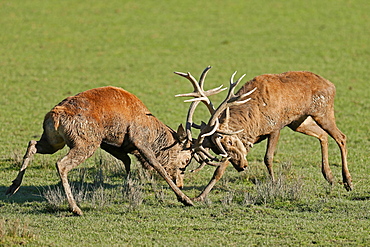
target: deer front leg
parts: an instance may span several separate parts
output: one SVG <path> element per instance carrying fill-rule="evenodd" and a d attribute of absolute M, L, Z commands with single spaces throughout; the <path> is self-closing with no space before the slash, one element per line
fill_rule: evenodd
<path fill-rule="evenodd" d="M 264 162 L 266 166 L 271 179 L 274 183 L 275 179 L 273 169 L 273 163 L 274 153 L 276 149 L 277 144 L 280 136 L 280 130 L 273 132 L 268 137 L 266 152 L 264 158 Z"/>
<path fill-rule="evenodd" d="M 130 172 L 131 160 L 129 156 L 119 147 L 118 147 L 104 143 L 105 142 L 102 142 L 100 147 L 104 150 L 112 155 L 116 158 L 122 161 L 125 167 L 126 173 L 129 174 Z"/>
<path fill-rule="evenodd" d="M 148 148 L 144 145 L 140 144 L 142 143 L 140 142 L 135 143 L 135 144 L 143 158 L 159 173 L 165 180 L 174 192 L 176 195 L 178 200 L 186 206 L 194 206 L 194 205 L 190 198 L 183 193 L 176 185 L 171 179 L 163 167 L 157 160 L 153 152 Z"/>
<path fill-rule="evenodd" d="M 217 182 L 220 180 L 224 173 L 229 163 L 229 162 L 228 158 L 227 160 L 221 163 L 220 164 L 216 169 L 214 173 L 212 178 L 208 184 L 201 193 L 201 194 L 194 198 L 194 201 L 204 201 L 204 200 Z"/>

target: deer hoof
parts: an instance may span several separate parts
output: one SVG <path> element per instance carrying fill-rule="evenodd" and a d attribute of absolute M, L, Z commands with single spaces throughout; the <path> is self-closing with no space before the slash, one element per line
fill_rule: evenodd
<path fill-rule="evenodd" d="M 199 196 L 194 198 L 191 200 L 198 202 L 203 202 L 205 198 L 201 196 Z"/>
<path fill-rule="evenodd" d="M 344 182 L 344 186 L 347 191 L 352 191 L 353 190 L 353 186 L 351 182 Z"/>
<path fill-rule="evenodd" d="M 83 216 L 83 214 L 82 210 L 78 207 L 75 207 L 71 210 L 75 217 L 76 216 Z"/>
<path fill-rule="evenodd" d="M 14 183 L 9 187 L 5 193 L 5 195 L 11 196 L 18 191 L 18 190 L 20 186 L 20 184 L 12 182 Z"/>
<path fill-rule="evenodd" d="M 186 206 L 194 206 L 194 204 L 190 198 L 186 197 L 184 198 L 178 197 L 178 199 L 177 197 L 178 201 L 182 203 Z"/>
<path fill-rule="evenodd" d="M 187 206 L 194 206 L 194 204 L 191 200 L 190 202 L 185 202 L 184 205 Z"/>

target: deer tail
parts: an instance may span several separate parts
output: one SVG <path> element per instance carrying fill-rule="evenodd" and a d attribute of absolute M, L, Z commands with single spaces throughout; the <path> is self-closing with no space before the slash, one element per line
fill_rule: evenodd
<path fill-rule="evenodd" d="M 51 111 L 47 113 L 45 117 L 45 121 L 47 121 L 52 124 L 55 130 L 56 131 L 57 131 L 61 123 L 60 123 L 63 110 L 62 110 L 60 106 L 55 106 Z"/>

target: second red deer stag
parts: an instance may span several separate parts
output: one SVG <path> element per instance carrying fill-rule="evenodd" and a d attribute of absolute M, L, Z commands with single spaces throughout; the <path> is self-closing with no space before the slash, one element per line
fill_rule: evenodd
<path fill-rule="evenodd" d="M 6 194 L 12 195 L 19 189 L 26 169 L 32 156 L 37 153 L 46 154 L 51 154 L 61 149 L 66 145 L 70 148 L 69 152 L 55 164 L 57 169 L 68 200 L 70 210 L 77 215 L 82 215 L 81 209 L 77 206 L 70 187 L 67 176 L 68 172 L 88 158 L 100 147 L 125 163 L 127 173 L 130 169 L 130 160 L 128 153 L 134 154 L 143 165 L 152 167 L 165 179 L 177 196 L 180 201 L 186 205 L 193 205 L 192 201 L 178 188 L 182 186 L 183 172 L 191 157 L 191 152 L 186 146 L 184 129 L 180 125 L 177 133 L 154 117 L 141 101 L 134 95 L 120 88 L 110 86 L 92 89 L 67 98 L 61 102 L 46 114 L 43 125 L 43 133 L 39 141 L 30 141 L 27 151 L 24 157 L 21 169 Z"/>
<path fill-rule="evenodd" d="M 206 75 L 210 67 L 207 67 L 202 73 L 199 82 L 189 73 L 174 72 L 179 75 L 186 78 L 193 84 L 194 92 L 175 96 L 195 97 L 187 101 L 192 103 L 189 109 L 186 127 L 188 139 L 193 142 L 194 157 L 203 165 L 208 164 L 217 166 L 212 179 L 196 200 L 203 200 L 215 184 L 222 176 L 230 161 L 237 171 L 243 171 L 248 165 L 246 156 L 253 144 L 258 143 L 267 138 L 267 146 L 264 161 L 272 180 L 274 180 L 273 166 L 273 157 L 278 141 L 281 129 L 287 126 L 293 130 L 319 139 L 321 145 L 322 159 L 322 173 L 324 177 L 331 185 L 335 182 L 328 162 L 328 134 L 334 139 L 340 148 L 342 163 L 342 174 L 344 187 L 348 190 L 352 190 L 353 186 L 347 164 L 346 136 L 337 128 L 334 113 L 334 98 L 336 90 L 334 84 L 320 76 L 310 72 L 298 71 L 279 74 L 267 74 L 256 77 L 248 82 L 234 95 L 235 88 L 245 75 L 233 83 L 236 72 L 231 76 L 229 92 L 225 100 L 215 109 L 208 97 L 221 91 L 221 87 L 212 90 L 204 91 L 203 86 Z M 192 117 L 196 107 L 202 101 L 209 109 L 211 116 L 207 124 L 197 125 L 193 123 Z M 197 139 L 192 140 L 191 133 L 192 126 L 201 130 Z M 218 160 L 208 152 L 209 148 L 216 153 L 224 157 L 221 162 L 214 162 Z"/>

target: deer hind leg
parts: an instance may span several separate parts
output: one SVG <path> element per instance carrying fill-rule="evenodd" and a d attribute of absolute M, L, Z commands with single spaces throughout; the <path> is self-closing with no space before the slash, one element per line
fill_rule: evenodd
<path fill-rule="evenodd" d="M 58 145 L 54 144 L 54 145 L 49 142 L 45 136 L 44 134 L 41 139 L 38 141 L 31 140 L 28 145 L 27 151 L 26 152 L 23 158 L 22 165 L 18 174 L 16 178 L 12 181 L 12 185 L 7 189 L 6 194 L 10 196 L 17 192 L 22 182 L 26 169 L 28 166 L 32 158 L 36 153 L 47 154 L 52 154 L 65 146 L 64 142 L 58 143 Z"/>
<path fill-rule="evenodd" d="M 114 156 L 119 159 L 123 162 L 123 163 L 125 167 L 126 173 L 128 174 L 130 173 L 131 161 L 130 157 L 126 154 L 124 154 L 120 155 L 118 158 L 118 156 Z"/>
<path fill-rule="evenodd" d="M 276 149 L 277 144 L 280 136 L 280 130 L 273 132 L 270 134 L 268 138 L 266 152 L 264 158 L 264 162 L 268 170 L 271 179 L 274 183 L 275 179 L 273 169 L 273 161 L 274 153 Z"/>
<path fill-rule="evenodd" d="M 332 110 L 333 111 L 328 111 L 330 112 L 329 116 L 325 116 L 323 117 L 313 116 L 313 117 L 317 124 L 329 134 L 336 142 L 339 147 L 341 153 L 342 165 L 342 174 L 343 182 L 344 186 L 347 191 L 351 191 L 353 188 L 351 176 L 348 168 L 347 161 L 346 137 L 337 127 L 335 122 L 334 111 Z"/>
<path fill-rule="evenodd" d="M 198 195 L 195 199 L 194 197 L 194 201 L 204 201 L 204 200 L 217 182 L 220 180 L 224 173 L 229 163 L 229 162 L 227 159 L 226 161 L 221 163 L 216 169 L 214 173 L 212 178 L 208 184 L 203 190 L 200 195 Z"/>
<path fill-rule="evenodd" d="M 322 173 L 325 179 L 332 185 L 334 184 L 334 178 L 332 174 L 332 172 L 329 166 L 328 153 L 328 134 L 319 126 L 317 124 L 311 117 L 307 117 L 303 122 L 299 121 L 294 122 L 290 125 L 289 126 L 292 130 L 311 136 L 318 138 L 320 142 L 321 147 L 322 159 Z"/>
<path fill-rule="evenodd" d="M 127 153 L 126 153 L 119 147 L 113 146 L 105 143 L 101 143 L 101 148 L 112 155 L 116 158 L 122 161 L 125 167 L 126 173 L 129 174 L 130 172 L 131 160 Z"/>
<path fill-rule="evenodd" d="M 70 210 L 76 215 L 83 215 L 82 210 L 78 207 L 74 198 L 72 192 L 70 185 L 68 181 L 68 172 L 80 164 L 92 155 L 98 147 L 98 145 L 85 145 L 81 147 L 76 146 L 71 148 L 67 155 L 65 156 L 56 163 L 56 166 L 62 183 L 69 205 Z"/>

